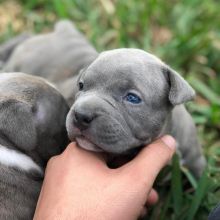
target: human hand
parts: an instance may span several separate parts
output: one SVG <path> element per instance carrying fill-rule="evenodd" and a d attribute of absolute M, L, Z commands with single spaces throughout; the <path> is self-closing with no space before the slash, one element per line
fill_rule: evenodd
<path fill-rule="evenodd" d="M 87 151 L 76 146 L 76 143 L 71 143 L 61 155 L 53 157 L 48 163 L 42 188 L 35 213 L 34 220 L 40 220 L 44 219 L 51 220 L 66 220 L 83 219 L 97 220 L 101 219 L 110 220 L 133 220 L 138 218 L 142 213 L 146 212 L 146 206 L 154 204 L 158 200 L 157 193 L 152 188 L 155 179 L 160 170 L 166 165 L 171 158 L 175 150 L 175 140 L 170 136 L 165 136 L 146 147 L 131 161 L 116 169 L 112 169 L 108 168 L 105 161 L 101 155 L 97 153 Z"/>

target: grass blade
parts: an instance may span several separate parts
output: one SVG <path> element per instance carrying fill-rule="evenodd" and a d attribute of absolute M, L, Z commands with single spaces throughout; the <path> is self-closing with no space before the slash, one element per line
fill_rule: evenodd
<path fill-rule="evenodd" d="M 198 185 L 197 186 L 197 182 L 195 178 L 190 172 L 187 168 L 183 167 L 181 169 L 184 174 L 187 178 L 195 190 L 196 190 Z"/>
<path fill-rule="evenodd" d="M 59 17 L 64 18 L 68 17 L 68 11 L 66 7 L 65 1 L 53 0 L 55 10 Z"/>
<path fill-rule="evenodd" d="M 172 163 L 172 172 L 171 185 L 172 197 L 174 206 L 174 210 L 175 216 L 178 216 L 181 210 L 182 204 L 183 195 L 182 186 L 181 172 L 179 163 L 179 159 L 177 155 L 174 155 Z"/>
<path fill-rule="evenodd" d="M 203 199 L 207 192 L 209 182 L 208 179 L 207 170 L 205 170 L 203 174 L 198 183 L 198 185 L 197 190 L 196 190 L 190 206 L 187 218 L 187 220 L 193 220 L 198 209 Z"/>
<path fill-rule="evenodd" d="M 196 91 L 197 91 L 210 101 L 212 103 L 218 105 L 220 105 L 220 97 L 206 85 L 200 80 L 199 79 L 192 76 L 188 78 L 189 83 L 194 87 Z"/>
<path fill-rule="evenodd" d="M 160 218 L 160 220 L 165 220 L 166 218 L 167 211 L 170 205 L 171 201 L 171 195 L 170 193 L 167 197 L 167 198 L 164 204 L 165 204 L 161 211 Z"/>

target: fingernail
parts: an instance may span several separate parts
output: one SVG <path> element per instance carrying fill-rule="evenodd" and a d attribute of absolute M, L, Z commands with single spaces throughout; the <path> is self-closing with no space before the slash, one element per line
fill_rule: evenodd
<path fill-rule="evenodd" d="M 168 135 L 166 135 L 161 138 L 161 139 L 167 146 L 173 150 L 174 148 L 175 150 L 176 145 L 176 141 L 175 140 L 172 136 Z"/>

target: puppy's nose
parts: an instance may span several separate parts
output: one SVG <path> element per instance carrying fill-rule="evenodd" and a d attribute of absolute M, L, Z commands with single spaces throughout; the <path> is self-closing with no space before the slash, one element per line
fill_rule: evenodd
<path fill-rule="evenodd" d="M 88 128 L 90 124 L 94 118 L 94 114 L 86 113 L 84 112 L 74 111 L 75 121 L 74 119 L 74 124 L 80 129 L 84 129 Z"/>

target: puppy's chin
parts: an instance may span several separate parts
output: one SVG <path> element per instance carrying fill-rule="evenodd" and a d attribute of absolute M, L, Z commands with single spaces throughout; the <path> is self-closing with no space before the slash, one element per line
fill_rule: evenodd
<path fill-rule="evenodd" d="M 103 152 L 103 150 L 85 138 L 83 137 L 76 137 L 76 141 L 79 146 L 86 150 L 97 152 Z"/>

